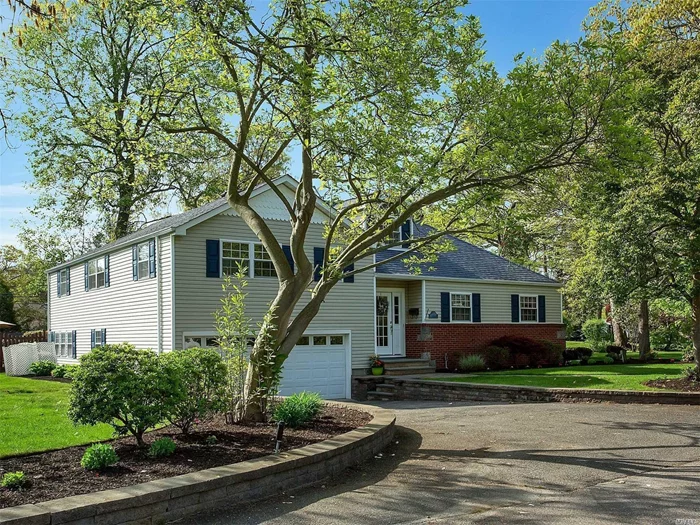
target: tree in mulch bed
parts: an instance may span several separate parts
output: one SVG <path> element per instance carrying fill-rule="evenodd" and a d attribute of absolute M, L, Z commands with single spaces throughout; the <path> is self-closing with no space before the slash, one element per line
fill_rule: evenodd
<path fill-rule="evenodd" d="M 71 387 L 69 415 L 74 424 L 89 424 L 106 423 L 112 425 L 117 435 L 133 434 L 139 447 L 147 447 L 143 437 L 145 432 L 154 428 L 173 414 L 177 405 L 186 395 L 178 373 L 173 367 L 167 366 L 152 350 L 136 350 L 129 344 L 99 346 L 81 358 L 81 365 L 75 373 Z"/>

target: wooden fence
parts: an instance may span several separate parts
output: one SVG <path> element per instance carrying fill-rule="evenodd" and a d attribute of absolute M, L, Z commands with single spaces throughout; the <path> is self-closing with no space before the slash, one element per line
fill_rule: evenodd
<path fill-rule="evenodd" d="M 4 332 L 0 331 L 0 371 L 4 371 L 4 359 L 2 349 L 5 347 L 20 343 L 31 342 L 43 342 L 47 341 L 47 332 L 36 332 L 26 336 L 21 333 L 13 332 Z"/>

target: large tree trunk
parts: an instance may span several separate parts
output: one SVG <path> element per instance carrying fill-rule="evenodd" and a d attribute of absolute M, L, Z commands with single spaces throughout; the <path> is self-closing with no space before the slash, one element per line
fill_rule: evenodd
<path fill-rule="evenodd" d="M 647 299 L 643 299 L 640 303 L 638 333 L 639 358 L 643 361 L 647 359 L 651 350 L 650 345 L 649 322 L 649 307 Z"/>
<path fill-rule="evenodd" d="M 622 347 L 627 347 L 628 343 L 627 335 L 622 326 L 619 322 L 617 318 L 617 310 L 612 299 L 610 300 L 611 310 L 611 317 L 614 340 L 614 345 Z"/>
<path fill-rule="evenodd" d="M 693 296 L 691 304 L 692 308 L 691 309 L 693 324 L 692 333 L 695 367 L 700 370 L 700 293 Z"/>

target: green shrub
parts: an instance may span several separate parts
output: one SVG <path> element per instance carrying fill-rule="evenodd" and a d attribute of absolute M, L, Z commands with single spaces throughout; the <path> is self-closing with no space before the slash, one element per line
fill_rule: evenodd
<path fill-rule="evenodd" d="M 28 369 L 29 373 L 38 376 L 47 376 L 51 375 L 51 372 L 55 369 L 57 365 L 50 361 L 45 360 L 42 360 L 31 363 Z"/>
<path fill-rule="evenodd" d="M 502 347 L 508 349 L 510 356 L 510 361 L 517 367 L 534 366 L 540 363 L 543 355 L 548 353 L 547 349 L 541 342 L 526 337 L 518 336 L 503 336 L 491 342 L 490 345 Z"/>
<path fill-rule="evenodd" d="M 540 361 L 536 364 L 546 366 L 554 366 L 561 363 L 564 350 L 563 345 L 547 340 L 540 341 L 544 349 Z"/>
<path fill-rule="evenodd" d="M 611 338 L 609 327 L 603 319 L 588 319 L 583 325 L 582 330 L 586 340 L 594 352 L 603 352 Z"/>
<path fill-rule="evenodd" d="M 100 443 L 98 443 L 87 448 L 81 460 L 81 466 L 87 470 L 102 470 L 117 463 L 119 459 L 112 445 Z"/>
<path fill-rule="evenodd" d="M 216 436 L 214 435 L 209 435 L 205 440 L 205 442 L 206 444 L 211 446 L 217 444 L 218 442 L 218 440 Z"/>
<path fill-rule="evenodd" d="M 600 360 L 596 358 L 589 358 L 586 360 L 586 364 L 590 365 L 594 365 L 599 363 L 600 362 L 604 362 L 604 360 L 602 359 Z"/>
<path fill-rule="evenodd" d="M 612 356 L 611 358 L 608 354 L 608 356 L 602 358 L 602 362 L 607 365 L 612 364 L 616 361 L 615 360 Z"/>
<path fill-rule="evenodd" d="M 700 369 L 696 366 L 691 366 L 693 367 L 689 367 L 684 370 L 684 378 L 690 381 L 700 381 Z"/>
<path fill-rule="evenodd" d="M 281 421 L 291 428 L 295 428 L 313 420 L 316 415 L 320 412 L 323 402 L 319 394 L 310 392 L 302 392 L 288 397 L 281 402 L 274 411 L 273 419 L 278 422 Z"/>
<path fill-rule="evenodd" d="M 481 354 L 488 368 L 492 370 L 497 370 L 506 368 L 510 362 L 510 354 L 507 348 L 496 346 L 489 346 Z"/>
<path fill-rule="evenodd" d="M 149 456 L 154 458 L 161 457 L 166 457 L 171 455 L 175 452 L 176 448 L 176 444 L 171 438 L 167 437 L 163 437 L 156 440 L 152 443 L 149 449 Z"/>
<path fill-rule="evenodd" d="M 99 346 L 81 357 L 81 365 L 76 371 L 71 386 L 69 416 L 74 423 L 92 425 L 104 422 L 113 426 L 117 435 L 131 434 L 135 437 L 138 445 L 146 447 L 142 434 L 170 418 L 186 393 L 181 386 L 179 376 L 172 367 L 168 366 L 151 350 L 136 350 L 129 344 Z"/>
<path fill-rule="evenodd" d="M 567 364 L 574 366 L 580 365 L 581 363 L 581 361 L 579 360 L 572 360 L 567 362 L 569 363 Z"/>
<path fill-rule="evenodd" d="M 1 486 L 10 490 L 19 490 L 27 488 L 31 485 L 31 481 L 21 470 L 16 472 L 9 472 L 3 475 L 0 485 Z"/>
<path fill-rule="evenodd" d="M 464 355 L 459 357 L 458 366 L 459 370 L 465 372 L 470 372 L 481 371 L 486 369 L 486 364 L 483 357 L 480 355 Z"/>
<path fill-rule="evenodd" d="M 58 378 L 72 378 L 79 365 L 59 365 L 51 371 L 51 376 Z"/>
<path fill-rule="evenodd" d="M 214 349 L 193 348 L 185 350 L 171 352 L 161 356 L 166 366 L 170 367 L 178 377 L 185 394 L 175 406 L 173 411 L 168 420 L 184 433 L 188 433 L 195 421 L 209 417 L 215 413 L 225 410 L 227 406 L 226 390 L 227 382 L 227 369 L 220 355 Z"/>

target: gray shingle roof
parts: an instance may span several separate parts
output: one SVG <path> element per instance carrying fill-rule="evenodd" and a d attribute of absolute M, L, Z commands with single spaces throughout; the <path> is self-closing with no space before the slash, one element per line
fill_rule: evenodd
<path fill-rule="evenodd" d="M 451 236 L 445 237 L 453 242 L 455 250 L 439 254 L 436 263 L 420 264 L 421 276 L 436 278 L 483 280 L 519 281 L 530 283 L 559 284 L 555 280 L 466 242 Z M 377 274 L 408 275 L 414 275 L 401 258 L 376 267 Z M 377 254 L 376 261 L 382 261 L 397 255 L 397 250 L 387 250 Z M 414 235 L 419 236 L 430 231 L 429 227 L 414 224 Z"/>
<path fill-rule="evenodd" d="M 110 252 L 117 248 L 151 236 L 157 233 L 163 233 L 171 231 L 224 205 L 227 201 L 226 196 L 218 199 L 197 208 L 178 214 L 155 221 L 132 233 L 118 239 L 99 248 L 93 249 L 70 261 L 68 261 L 48 270 L 51 271 L 75 263 L 100 254 Z"/>

